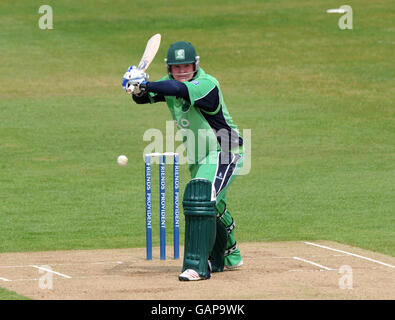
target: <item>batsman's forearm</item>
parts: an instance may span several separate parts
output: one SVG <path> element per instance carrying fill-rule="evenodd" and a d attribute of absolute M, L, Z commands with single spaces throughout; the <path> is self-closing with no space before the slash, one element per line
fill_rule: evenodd
<path fill-rule="evenodd" d="M 132 97 L 133 100 L 138 104 L 143 104 L 150 103 L 150 100 L 147 93 L 144 94 L 140 96 L 137 96 L 133 94 Z"/>
<path fill-rule="evenodd" d="M 164 102 L 165 100 L 164 96 L 159 94 L 157 94 L 150 99 L 147 92 L 139 96 L 133 94 L 132 97 L 134 101 L 138 104 L 146 104 L 151 103 Z"/>
<path fill-rule="evenodd" d="M 188 101 L 190 100 L 188 90 L 186 86 L 181 82 L 174 80 L 164 80 L 166 81 L 151 82 L 147 82 L 146 85 L 146 90 L 150 92 L 156 93 L 165 96 L 173 96 L 180 97 Z"/>

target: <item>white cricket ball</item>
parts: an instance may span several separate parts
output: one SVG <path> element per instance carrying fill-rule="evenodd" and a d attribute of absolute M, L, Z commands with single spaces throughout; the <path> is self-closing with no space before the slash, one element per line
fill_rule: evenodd
<path fill-rule="evenodd" d="M 117 163 L 121 166 L 125 166 L 128 162 L 128 158 L 124 155 L 120 155 L 117 159 Z"/>

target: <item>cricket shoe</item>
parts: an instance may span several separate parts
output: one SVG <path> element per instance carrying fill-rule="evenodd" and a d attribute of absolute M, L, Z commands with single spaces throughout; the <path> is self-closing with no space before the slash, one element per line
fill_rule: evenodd
<path fill-rule="evenodd" d="M 239 249 L 235 246 L 234 247 L 234 251 L 229 254 L 225 256 L 225 267 L 223 267 L 227 270 L 234 270 L 241 267 L 243 264 L 243 262 L 241 254 Z"/>
<path fill-rule="evenodd" d="M 225 265 L 225 269 L 230 270 L 234 270 L 241 267 L 243 265 L 243 261 L 241 259 L 241 261 L 234 265 Z"/>
<path fill-rule="evenodd" d="M 192 281 L 205 280 L 210 278 L 211 277 L 205 278 L 200 276 L 195 270 L 191 269 L 187 269 L 179 275 L 179 280 L 182 281 Z"/>

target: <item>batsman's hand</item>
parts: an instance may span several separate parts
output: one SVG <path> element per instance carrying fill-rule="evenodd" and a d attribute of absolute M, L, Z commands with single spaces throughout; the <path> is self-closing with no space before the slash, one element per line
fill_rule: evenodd
<path fill-rule="evenodd" d="M 140 70 L 135 66 L 130 66 L 126 72 L 123 77 L 122 86 L 127 93 L 131 93 L 137 95 L 141 93 L 145 88 L 145 84 L 148 80 L 149 79 L 149 75 Z"/>

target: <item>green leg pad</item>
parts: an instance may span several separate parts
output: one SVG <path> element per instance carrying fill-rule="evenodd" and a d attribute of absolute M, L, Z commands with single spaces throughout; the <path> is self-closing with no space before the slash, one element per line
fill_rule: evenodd
<path fill-rule="evenodd" d="M 204 179 L 192 179 L 186 186 L 183 199 L 183 206 L 185 218 L 185 237 L 183 271 L 190 269 L 197 271 L 200 276 L 206 278 L 210 278 L 210 272 L 208 266 L 208 262 L 209 254 L 213 248 L 216 235 L 216 201 L 211 201 L 211 181 Z"/>
<path fill-rule="evenodd" d="M 210 260 L 213 272 L 222 272 L 224 268 L 225 259 L 224 257 L 225 251 L 227 247 L 227 242 L 228 232 L 225 225 L 223 224 L 219 218 L 217 218 L 216 229 L 216 236 L 214 245 L 213 249 L 210 254 Z"/>

